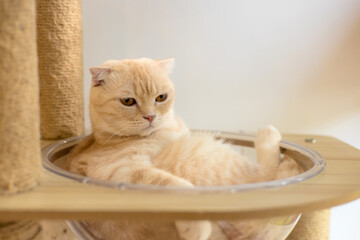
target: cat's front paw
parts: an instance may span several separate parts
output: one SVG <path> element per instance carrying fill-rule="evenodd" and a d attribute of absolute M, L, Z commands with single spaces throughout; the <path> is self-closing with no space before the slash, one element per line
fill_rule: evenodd
<path fill-rule="evenodd" d="M 274 146 L 274 145 L 278 145 L 281 139 L 281 135 L 280 133 L 275 127 L 271 126 L 266 126 L 266 127 L 259 129 L 256 138 L 255 143 L 256 147 L 266 148 L 270 148 Z"/>
<path fill-rule="evenodd" d="M 211 223 L 208 221 L 176 221 L 175 224 L 178 231 L 180 238 L 186 240 L 206 240 L 208 239 L 210 235 L 212 230 Z"/>

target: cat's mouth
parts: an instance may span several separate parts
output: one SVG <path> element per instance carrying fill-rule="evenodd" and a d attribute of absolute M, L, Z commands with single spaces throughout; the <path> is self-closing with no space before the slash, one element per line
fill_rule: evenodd
<path fill-rule="evenodd" d="M 149 123 L 149 125 L 142 129 L 144 130 L 148 130 L 154 128 L 154 125 L 151 123 Z"/>
<path fill-rule="evenodd" d="M 149 124 L 149 125 L 143 128 L 142 129 L 140 135 L 143 136 L 147 136 L 151 134 L 157 130 L 155 126 L 153 125 L 155 124 Z"/>

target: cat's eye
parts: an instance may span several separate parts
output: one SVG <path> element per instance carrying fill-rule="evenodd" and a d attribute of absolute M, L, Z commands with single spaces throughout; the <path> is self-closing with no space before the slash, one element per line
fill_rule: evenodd
<path fill-rule="evenodd" d="M 158 96 L 158 98 L 157 96 L 155 100 L 158 102 L 161 102 L 166 100 L 167 98 L 167 94 L 162 94 Z"/>
<path fill-rule="evenodd" d="M 134 98 L 124 98 L 120 99 L 121 103 L 125 105 L 126 106 L 131 106 L 135 104 L 136 104 L 136 102 Z"/>

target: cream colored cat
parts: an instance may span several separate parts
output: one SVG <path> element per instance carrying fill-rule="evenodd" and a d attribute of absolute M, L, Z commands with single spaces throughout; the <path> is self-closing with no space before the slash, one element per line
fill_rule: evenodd
<path fill-rule="evenodd" d="M 174 115 L 173 106 L 175 94 L 174 86 L 169 77 L 174 61 L 173 59 L 159 60 L 143 59 L 115 61 L 108 61 L 100 66 L 90 68 L 93 83 L 91 88 L 90 101 L 90 113 L 92 124 L 93 134 L 88 137 L 72 151 L 69 157 L 69 170 L 84 175 L 99 179 L 135 183 L 192 187 L 196 185 L 221 185 L 240 184 L 265 181 L 297 174 L 300 170 L 295 164 L 281 163 L 279 143 L 281 137 L 278 131 L 272 127 L 267 127 L 259 130 L 256 140 L 256 150 L 258 158 L 258 164 L 249 161 L 220 140 L 215 140 L 211 134 L 203 133 L 190 133 L 183 121 Z M 105 239 L 125 239 L 129 240 L 156 239 L 176 239 L 195 240 L 240 238 L 227 233 L 226 229 L 221 229 L 218 224 L 207 221 L 181 221 L 161 223 L 155 222 L 134 222 L 124 221 L 98 221 L 89 222 L 89 226 L 100 236 Z"/>

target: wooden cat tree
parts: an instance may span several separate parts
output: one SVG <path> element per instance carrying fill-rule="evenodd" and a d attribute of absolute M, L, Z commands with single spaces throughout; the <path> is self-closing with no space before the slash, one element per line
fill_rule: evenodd
<path fill-rule="evenodd" d="M 327 162 L 327 168 L 321 174 L 305 181 L 282 188 L 268 189 L 231 194 L 172 194 L 128 192 L 119 193 L 114 189 L 83 185 L 61 177 L 45 170 L 41 167 L 40 146 L 51 140 L 83 135 L 83 89 L 81 9 L 81 0 L 1 0 L 0 6 L 0 239 L 41 239 L 41 228 L 37 221 L 41 219 L 59 219 L 114 218 L 125 217 L 135 219 L 147 218 L 168 219 L 241 219 L 276 216 L 304 212 L 302 219 L 288 239 L 328 239 L 329 227 L 329 210 L 322 210 L 356 199 L 360 197 L 360 151 L 333 138 L 316 136 L 285 135 L 286 139 L 314 149 L 322 154 Z M 303 140 L 308 136 L 316 139 L 317 143 L 307 143 Z M 145 198 L 149 201 L 145 203 L 138 200 Z M 84 204 L 84 195 L 88 199 Z M 40 142 L 40 131 L 42 138 Z"/>

